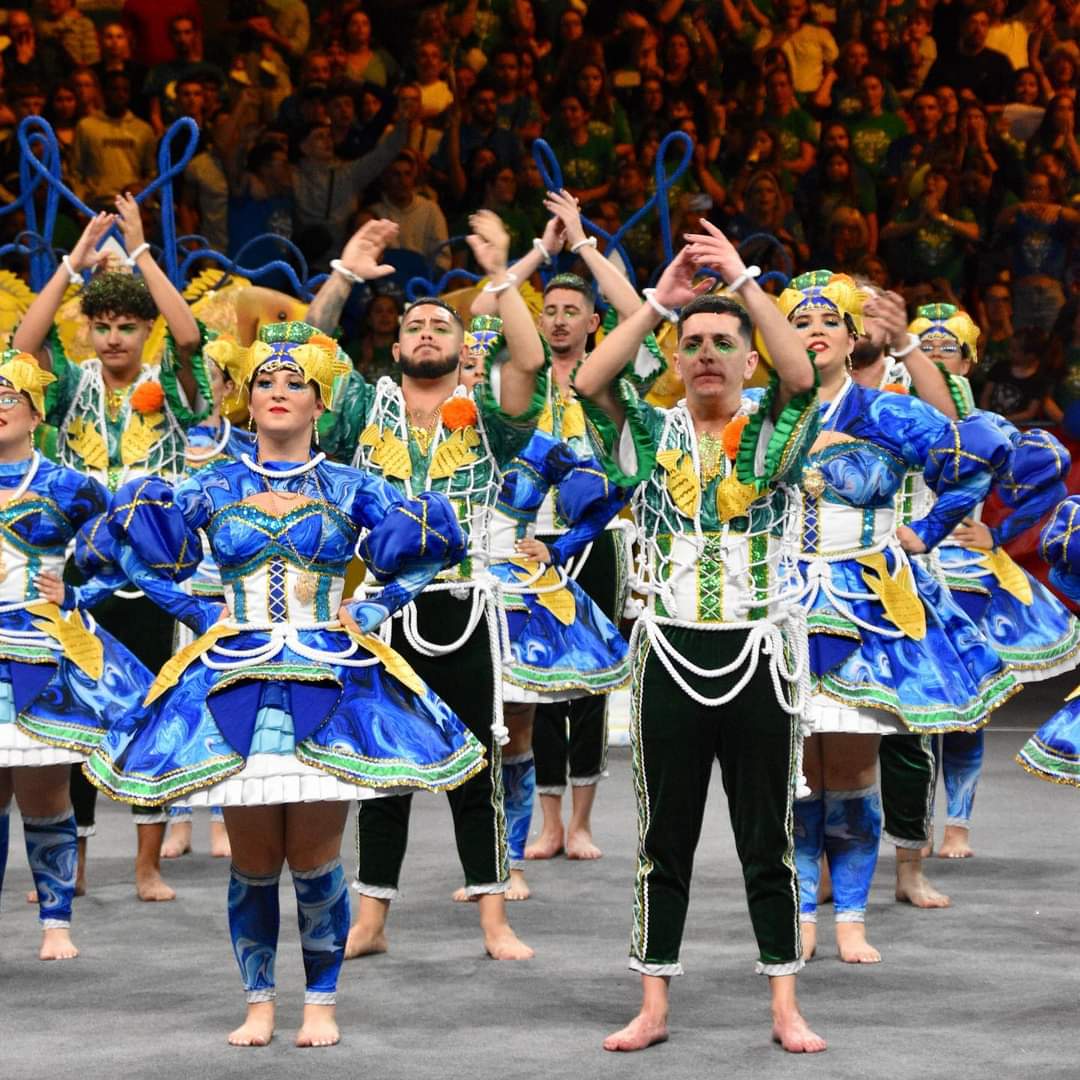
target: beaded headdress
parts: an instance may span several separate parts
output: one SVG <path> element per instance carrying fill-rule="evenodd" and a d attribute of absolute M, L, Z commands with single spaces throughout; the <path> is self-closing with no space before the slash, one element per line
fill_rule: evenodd
<path fill-rule="evenodd" d="M 296 371 L 308 382 L 316 383 L 322 403 L 329 409 L 333 407 L 334 381 L 352 371 L 352 366 L 340 351 L 335 341 L 316 328 L 301 322 L 266 324 L 260 329 L 258 338 L 247 351 L 248 356 L 243 382 L 247 386 L 259 371 L 288 369 Z"/>
<path fill-rule="evenodd" d="M 470 357 L 483 362 L 500 349 L 503 343 L 502 320 L 494 316 L 476 316 L 472 320 L 465 336 L 465 345 Z"/>
<path fill-rule="evenodd" d="M 47 385 L 55 381 L 56 377 L 51 373 L 41 368 L 37 360 L 32 354 L 13 349 L 7 349 L 0 353 L 0 385 L 6 385 L 27 395 L 35 411 L 41 416 L 45 416 L 44 390 Z"/>
<path fill-rule="evenodd" d="M 862 311 L 864 296 L 852 278 L 845 274 L 836 274 L 827 270 L 817 270 L 802 274 L 793 279 L 778 297 L 778 304 L 785 317 L 790 319 L 795 312 L 804 308 L 825 308 L 836 312 L 842 316 L 859 336 L 863 335 Z"/>
<path fill-rule="evenodd" d="M 934 303 L 918 307 L 915 319 L 909 326 L 909 331 L 915 334 L 921 339 L 925 336 L 933 334 L 950 336 L 967 348 L 967 355 L 973 364 L 978 362 L 977 343 L 981 331 L 968 314 L 954 305 L 945 303 Z"/>

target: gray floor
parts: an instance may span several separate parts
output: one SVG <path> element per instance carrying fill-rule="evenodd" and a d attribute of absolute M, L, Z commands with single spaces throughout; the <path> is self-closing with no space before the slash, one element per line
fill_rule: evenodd
<path fill-rule="evenodd" d="M 933 876 L 955 900 L 948 911 L 920 912 L 892 902 L 893 855 L 883 850 L 872 898 L 869 925 L 886 961 L 876 968 L 846 968 L 833 959 L 831 920 L 823 916 L 821 954 L 801 978 L 800 995 L 807 1016 L 830 1041 L 830 1051 L 811 1060 L 787 1056 L 769 1043 L 766 982 L 752 974 L 754 948 L 718 781 L 701 844 L 684 956 L 688 974 L 674 985 L 672 1042 L 641 1055 L 615 1056 L 600 1050 L 601 1036 L 630 1018 L 636 1003 L 636 980 L 625 968 L 635 818 L 626 749 L 615 750 L 599 802 L 596 833 L 607 854 L 596 865 L 556 861 L 536 866 L 530 876 L 536 898 L 513 908 L 514 925 L 538 953 L 529 964 L 495 964 L 482 956 L 473 909 L 448 902 L 458 875 L 445 799 L 418 798 L 402 899 L 394 906 L 390 955 L 347 964 L 340 989 L 341 1046 L 330 1051 L 297 1051 L 289 1041 L 300 1014 L 302 979 L 291 886 L 284 884 L 278 1037 L 270 1048 L 245 1052 L 225 1045 L 225 1034 L 242 1014 L 242 998 L 229 947 L 224 904 L 227 865 L 200 853 L 168 866 L 180 898 L 169 905 L 138 904 L 132 893 L 130 816 L 124 808 L 102 805 L 100 834 L 92 843 L 91 894 L 77 902 L 75 931 L 83 956 L 73 963 L 36 962 L 36 911 L 20 899 L 30 880 L 15 824 L 0 934 L 0 1075 L 5 1079 L 247 1077 L 366 1075 L 374 1078 L 652 1076 L 660 1069 L 675 1077 L 1076 1077 L 1078 911 L 1080 904 L 1077 792 L 1031 779 L 1010 761 L 1025 735 L 1076 681 L 1075 675 L 1024 693 L 992 727 L 977 811 L 975 860 L 932 863 Z M 205 850 L 205 817 L 196 838 Z"/>

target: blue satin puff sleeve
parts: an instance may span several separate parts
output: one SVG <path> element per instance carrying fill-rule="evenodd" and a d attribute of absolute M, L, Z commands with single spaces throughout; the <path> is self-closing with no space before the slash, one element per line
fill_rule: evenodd
<path fill-rule="evenodd" d="M 1004 466 L 1010 453 L 1009 439 L 982 414 L 976 413 L 958 422 L 951 421 L 934 408 L 915 399 L 893 395 L 880 395 L 904 402 L 903 415 L 893 418 L 901 435 L 899 442 L 904 460 L 913 467 L 922 466 L 927 485 L 935 492 L 937 502 L 926 516 L 911 523 L 911 528 L 929 549 L 939 544 L 988 493 L 995 474 Z"/>
<path fill-rule="evenodd" d="M 411 602 L 440 571 L 461 561 L 466 555 L 466 540 L 450 501 L 439 493 L 425 492 L 415 497 L 406 497 L 377 475 L 347 469 L 358 481 L 350 507 L 350 517 L 366 531 L 357 549 L 369 572 L 385 587 L 374 595 L 348 606 L 348 611 L 364 630 L 371 631 L 393 613 Z"/>
<path fill-rule="evenodd" d="M 1068 495 L 1065 482 L 1071 467 L 1071 457 L 1068 451 L 1053 435 L 1042 429 L 1031 429 L 1022 432 L 1014 428 L 1010 436 L 1012 451 L 1006 465 L 997 477 L 997 489 L 1002 502 L 1014 512 L 991 531 L 995 548 L 1004 545 L 1038 522 Z"/>
<path fill-rule="evenodd" d="M 64 514 L 76 530 L 74 556 L 75 564 L 85 581 L 79 586 L 65 585 L 64 610 L 91 608 L 125 585 L 127 579 L 114 557 L 104 526 L 110 501 L 109 492 L 98 480 L 66 468 L 62 471 L 60 489 L 49 492 L 63 508 Z M 95 551 L 94 536 L 98 537 L 105 550 Z"/>
<path fill-rule="evenodd" d="M 186 480 L 175 489 L 155 476 L 129 481 L 116 492 L 108 518 L 108 530 L 115 544 L 116 556 L 128 579 L 167 612 L 199 632 L 203 632 L 221 617 L 222 605 L 186 594 L 178 585 L 193 574 L 202 558 L 202 543 L 197 530 L 209 521 L 212 506 L 197 476 Z"/>
<path fill-rule="evenodd" d="M 1080 496 L 1073 495 L 1066 498 L 1056 506 L 1050 519 L 1041 533 L 1039 550 L 1041 557 L 1051 566 L 1050 575 L 1051 583 L 1071 600 L 1080 604 Z"/>
<path fill-rule="evenodd" d="M 556 490 L 556 506 L 559 516 L 571 525 L 570 530 L 547 545 L 551 554 L 553 565 L 564 565 L 587 547 L 606 527 L 611 520 L 628 502 L 631 490 L 615 486 L 598 461 L 591 457 L 577 460 L 572 468 L 559 483 Z"/>

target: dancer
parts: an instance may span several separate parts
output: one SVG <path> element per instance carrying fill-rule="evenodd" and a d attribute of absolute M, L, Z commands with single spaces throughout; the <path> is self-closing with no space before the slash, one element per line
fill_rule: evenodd
<path fill-rule="evenodd" d="M 230 930 L 248 1001 L 246 1021 L 228 1037 L 233 1045 L 266 1045 L 273 1033 L 279 874 L 287 859 L 296 891 L 307 989 L 298 1046 L 325 1046 L 339 1041 L 333 1002 L 349 924 L 348 892 L 338 853 L 350 799 L 411 787 L 440 791 L 457 787 L 484 767 L 483 749 L 400 656 L 373 632 L 447 564 L 464 555 L 462 535 L 447 500 L 430 493 L 406 500 L 378 477 L 328 462 L 311 448 L 313 428 L 344 369 L 333 343 L 305 327 L 307 342 L 256 343 L 247 352 L 249 410 L 258 435 L 257 452 L 198 471 L 173 491 L 157 478 L 130 482 L 117 493 L 109 525 L 125 573 L 155 600 L 202 635 L 162 668 L 147 699 L 148 713 L 119 723 L 84 767 L 93 783 L 115 798 L 141 805 L 222 805 L 233 855 L 229 894 Z M 202 554 L 197 530 L 206 534 L 225 589 L 226 607 L 184 592 L 174 582 L 192 573 Z M 385 587 L 365 602 L 341 605 L 345 570 L 362 529 L 360 554 Z"/>
<path fill-rule="evenodd" d="M 639 835 L 630 967 L 642 975 L 642 1005 L 635 1019 L 603 1042 L 608 1051 L 636 1051 L 668 1038 L 669 979 L 682 972 L 679 956 L 692 868 L 713 762 L 719 760 L 759 952 L 758 971 L 769 976 L 774 1039 L 790 1052 L 818 1052 L 827 1044 L 806 1025 L 795 999 L 796 974 L 802 967 L 790 813 L 799 749 L 800 678 L 805 674 L 805 637 L 786 602 L 792 568 L 783 557 L 782 537 L 790 506 L 784 483 L 796 478 L 816 425 L 815 375 L 802 344 L 720 231 L 703 221 L 704 234 L 691 235 L 644 305 L 609 334 L 579 370 L 574 383 L 605 446 L 605 466 L 616 482 L 637 485 L 633 503 L 640 543 L 639 579 L 649 601 L 634 633 L 631 730 Z M 676 362 L 686 388 L 686 401 L 667 411 L 643 403 L 620 373 L 650 330 L 680 305 Z M 771 353 L 775 367 L 767 390 L 743 392 L 743 384 L 756 367 L 751 318 Z M 702 296 L 692 277 L 705 266 L 717 269 L 742 304 L 729 297 Z"/>
<path fill-rule="evenodd" d="M 1072 463 L 1069 454 L 1057 439 L 1042 429 L 1019 430 L 1002 417 L 993 417 L 1013 445 L 1008 466 L 996 479 L 995 487 L 1003 504 L 1013 512 L 993 530 L 981 522 L 981 503 L 936 551 L 945 582 L 957 601 L 975 621 L 1018 681 L 1028 683 L 1048 679 L 1076 667 L 1080 660 L 1080 623 L 1046 587 L 1012 561 L 1004 546 L 1039 521 L 1066 495 L 1064 480 Z M 924 351 L 947 371 L 960 417 L 975 411 L 967 376 L 977 360 L 978 328 L 967 314 L 948 303 L 921 306 L 910 329 L 918 335 Z M 982 762 L 984 737 L 982 731 L 942 735 L 939 749 L 947 801 L 947 820 L 939 857 L 964 858 L 974 855 L 970 842 L 971 817 Z"/>
<path fill-rule="evenodd" d="M 255 453 L 255 439 L 252 433 L 233 426 L 228 417 L 222 415 L 223 406 L 235 404 L 240 398 L 237 383 L 242 383 L 243 373 L 235 369 L 245 354 L 228 339 L 218 338 L 203 345 L 204 364 L 195 375 L 205 373 L 207 385 L 200 388 L 210 406 L 209 415 L 186 430 L 185 464 L 187 475 L 223 461 L 240 460 L 243 453 Z M 192 827 L 194 812 L 190 806 L 169 806 L 168 811 L 169 827 L 161 849 L 162 859 L 178 858 L 192 850 Z M 185 589 L 209 602 L 226 603 L 221 577 L 204 536 L 202 560 L 193 576 L 184 583 Z M 210 807 L 210 852 L 213 857 L 227 857 L 231 854 L 221 807 Z M 181 622 L 176 622 L 174 652 L 183 649 L 195 639 L 192 631 Z M 171 400 L 175 414 L 185 416 L 186 402 L 182 399 Z"/>
<path fill-rule="evenodd" d="M 173 481 L 184 471 L 184 430 L 164 396 L 161 364 L 143 362 L 143 350 L 158 312 L 167 322 L 177 375 L 194 389 L 192 368 L 199 363 L 200 330 L 187 304 L 155 262 L 144 238 L 139 207 L 128 194 L 116 198 L 117 214 L 98 214 L 87 226 L 76 245 L 28 309 L 14 335 L 12 345 L 33 354 L 57 379 L 49 394 L 46 421 L 56 427 L 59 462 L 94 477 L 113 492 L 129 478 L 156 474 Z M 157 672 L 172 654 L 173 623 L 145 597 L 118 594 L 102 600 L 95 613 L 96 620 L 134 653 L 149 670 Z M 122 232 L 129 270 L 139 269 L 141 279 L 131 273 L 101 272 L 84 287 L 79 300 L 97 356 L 79 364 L 66 357 L 54 328 L 54 319 L 70 284 L 83 285 L 82 273 L 105 265 L 106 253 L 96 247 L 116 224 Z M 169 901 L 176 896 L 160 874 L 160 851 L 168 817 L 163 810 L 136 812 L 138 844 L 135 865 L 136 893 L 144 901 Z M 84 891 L 85 840 L 93 832 L 95 792 L 76 769 L 72 777 L 72 792 L 80 834 L 80 881 L 76 891 Z"/>
<path fill-rule="evenodd" d="M 124 582 L 122 575 L 92 579 L 81 587 L 65 586 L 61 579 L 67 548 L 81 528 L 91 529 L 108 506 L 108 492 L 95 479 L 43 459 L 33 448 L 34 431 L 45 415 L 45 389 L 55 378 L 41 369 L 33 356 L 13 349 L 0 353 L 0 713 L 0 886 L 7 858 L 10 804 L 13 794 L 20 808 L 43 934 L 39 955 L 42 960 L 69 959 L 79 955 L 70 935 L 77 857 L 76 827 L 69 794 L 70 763 L 79 762 L 98 745 L 115 716 L 138 708 L 153 677 L 128 650 L 80 613 Z M 85 570 L 92 549 L 81 536 L 76 555 Z"/>
<path fill-rule="evenodd" d="M 830 864 L 840 959 L 854 963 L 878 963 L 881 954 L 866 941 L 864 920 L 881 830 L 881 809 L 875 785 L 879 735 L 977 729 L 1018 688 L 981 635 L 935 580 L 908 557 L 934 547 L 988 490 L 990 470 L 1008 458 L 1008 444 L 991 424 L 974 417 L 958 426 L 930 406 L 908 395 L 879 392 L 853 383 L 847 369 L 863 301 L 851 278 L 820 271 L 795 278 L 778 303 L 811 354 L 821 382 L 822 430 L 809 457 L 800 487 L 800 599 L 809 620 L 812 695 L 805 712 L 813 735 L 806 743 L 804 768 L 810 791 L 796 800 L 797 853 L 804 952 L 809 958 L 815 949 L 818 866 L 823 850 Z M 908 470 L 919 466 L 939 497 L 930 512 L 910 525 L 896 526 L 894 500 Z M 885 782 L 912 787 L 902 802 L 917 821 L 927 817 L 926 769 L 911 769 Z M 898 847 L 898 898 L 907 873 L 922 878 L 920 849 Z"/>
<path fill-rule="evenodd" d="M 525 900 L 531 894 L 524 875 L 526 845 L 532 813 L 535 776 L 533 761 L 533 716 L 539 702 L 568 702 L 618 689 L 628 681 L 630 663 L 626 643 L 619 631 L 569 574 L 573 560 L 593 544 L 628 497 L 609 481 L 596 459 L 580 457 L 548 433 L 538 430 L 506 469 L 491 521 L 491 573 L 500 581 L 499 599 L 506 628 L 503 698 L 509 741 L 502 759 L 510 870 L 507 900 Z M 554 492 L 557 518 L 568 530 L 546 543 L 535 538 L 537 515 Z M 503 345 L 497 320 L 479 316 L 470 327 L 470 336 L 487 335 L 486 349 L 496 356 Z"/>
<path fill-rule="evenodd" d="M 548 859 L 562 852 L 570 859 L 596 859 L 603 853 L 593 838 L 591 820 L 598 784 L 607 769 L 607 693 L 584 696 L 537 705 L 533 733 L 537 790 L 542 812 L 541 834 L 526 849 L 526 859 Z M 601 326 L 591 285 L 576 274 L 558 273 L 545 284 L 539 326 L 550 353 L 551 364 L 544 408 L 537 427 L 565 443 L 578 457 L 588 461 L 595 453 L 570 377 L 587 356 L 589 338 Z M 598 251 L 596 238 L 586 236 L 577 199 L 565 190 L 548 192 L 543 205 L 553 215 L 543 235 L 511 270 L 521 283 L 528 281 L 544 262 L 550 266 L 564 245 L 585 264 L 602 297 L 611 304 L 609 314 L 623 320 L 638 310 L 642 299 L 618 267 Z M 604 533 L 567 570 L 608 619 L 618 622 L 627 598 L 628 559 L 619 520 L 613 517 Z M 643 395 L 667 366 L 653 336 L 649 333 L 625 372 Z M 537 540 L 550 546 L 570 527 L 555 512 L 554 487 L 537 513 Z M 572 811 L 566 828 L 562 823 L 562 803 L 569 773 Z M 492 298 L 482 292 L 473 303 L 474 314 L 490 314 Z"/>
<path fill-rule="evenodd" d="M 403 316 L 394 355 L 403 372 L 400 387 L 386 376 L 373 386 L 351 371 L 323 440 L 329 451 L 385 478 L 404 492 L 432 490 L 446 493 L 468 533 L 469 555 L 455 571 L 429 589 L 394 624 L 392 642 L 445 702 L 451 705 L 489 750 L 489 767 L 449 797 L 467 897 L 476 897 L 485 950 L 496 959 L 528 959 L 533 951 L 518 939 L 507 920 L 504 895 L 509 880 L 499 741 L 505 738 L 501 697 L 502 654 L 494 593 L 481 574 L 490 562 L 491 518 L 505 469 L 530 439 L 542 407 L 544 352 L 527 307 L 505 270 L 509 237 L 496 215 L 482 211 L 472 217 L 469 243 L 479 263 L 491 277 L 490 292 L 496 296 L 509 354 L 467 398 L 457 394 L 459 365 L 465 354 L 464 328 L 456 311 L 434 297 L 413 301 Z M 406 852 L 411 799 L 405 796 L 360 804 L 357 821 L 359 911 L 349 939 L 349 957 L 386 951 L 385 925 Z M 378 263 L 384 246 L 397 235 L 394 223 L 373 220 L 354 234 L 308 312 L 309 321 L 325 330 L 335 328 L 353 283 L 390 274 L 392 267 Z"/>
<path fill-rule="evenodd" d="M 1016 757 L 1017 762 L 1029 772 L 1041 779 L 1060 784 L 1080 787 L 1080 694 L 1075 690 L 1066 697 L 1065 704 L 1029 738 Z M 1050 582 L 1074 603 L 1080 603 L 1080 496 L 1069 496 L 1056 507 L 1040 538 L 1040 555 L 1051 567 Z"/>

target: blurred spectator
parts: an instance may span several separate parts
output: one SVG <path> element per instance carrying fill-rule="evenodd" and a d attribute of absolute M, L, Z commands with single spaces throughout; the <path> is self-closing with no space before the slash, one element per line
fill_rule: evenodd
<path fill-rule="evenodd" d="M 171 31 L 173 20 L 182 15 L 188 16 L 197 28 L 201 30 L 201 13 L 197 0 L 124 0 L 121 18 L 130 35 L 132 44 L 132 58 L 143 67 L 148 68 L 177 59 L 177 54 Z"/>
<path fill-rule="evenodd" d="M 70 185 L 72 178 L 72 161 L 74 153 L 75 131 L 79 116 L 79 102 L 74 88 L 69 82 L 62 82 L 57 84 L 49 99 L 45 114 L 53 128 L 61 154 L 62 176 Z"/>
<path fill-rule="evenodd" d="M 454 102 L 454 96 L 449 85 L 442 77 L 445 66 L 440 45 L 431 39 L 417 43 L 414 60 L 418 85 L 420 89 L 421 99 L 421 118 L 426 121 L 442 116 Z"/>
<path fill-rule="evenodd" d="M 44 87 L 49 87 L 61 77 L 67 60 L 58 46 L 52 41 L 40 40 L 30 15 L 25 10 L 15 9 L 8 13 L 6 32 L 10 42 L 0 53 L 5 79 L 9 85 L 24 84 L 35 82 Z"/>
<path fill-rule="evenodd" d="M 145 94 L 149 101 L 150 122 L 156 134 L 161 135 L 179 114 L 177 88 L 181 79 L 212 77 L 220 82 L 225 80 L 221 69 L 205 60 L 202 33 L 196 20 L 188 15 L 182 14 L 173 18 L 169 26 L 169 36 L 176 58 L 156 65 L 150 69 L 144 89 Z"/>
<path fill-rule="evenodd" d="M 372 385 L 384 376 L 400 379 L 399 369 L 393 355 L 393 345 L 397 342 L 399 322 L 403 309 L 400 299 L 392 290 L 375 293 L 367 306 L 359 338 L 349 351 L 356 368 Z"/>
<path fill-rule="evenodd" d="M 492 56 L 491 62 L 497 99 L 498 122 L 501 127 L 515 133 L 524 141 L 528 142 L 539 134 L 541 125 L 539 102 L 520 89 L 521 68 L 518 52 L 511 48 L 498 48 Z"/>
<path fill-rule="evenodd" d="M 762 28 L 755 43 L 755 56 L 771 46 L 781 48 L 787 57 L 796 90 L 802 94 L 814 94 L 820 86 L 827 67 L 836 61 L 839 51 L 832 34 L 826 29 L 805 23 L 808 6 L 807 0 L 781 0 L 778 6 L 779 24 Z"/>
<path fill-rule="evenodd" d="M 126 192 L 137 193 L 156 173 L 155 149 L 156 143 L 153 129 L 130 110 L 132 90 L 129 76 L 123 72 L 108 72 L 103 82 L 104 111 L 83 117 L 77 124 L 74 143 L 73 166 L 77 190 L 85 202 L 94 209 L 112 209 L 116 194 Z"/>
<path fill-rule="evenodd" d="M 777 69 L 768 76 L 766 87 L 766 108 L 763 119 L 779 132 L 780 151 L 784 169 L 797 176 L 806 172 L 814 165 L 818 128 L 812 117 L 798 105 L 791 76 L 785 70 Z M 789 0 L 796 4 L 802 0 Z"/>
<path fill-rule="evenodd" d="M 148 71 L 142 66 L 134 62 L 131 57 L 131 46 L 129 34 L 121 21 L 109 21 L 101 29 L 101 60 L 92 66 L 99 83 L 107 72 L 120 70 L 129 76 L 133 90 L 132 110 L 141 118 L 148 119 L 148 106 L 145 99 L 144 89 Z"/>
<path fill-rule="evenodd" d="M 75 68 L 69 80 L 78 98 L 80 118 L 99 112 L 104 108 L 104 99 L 102 89 L 102 82 L 105 76 L 98 77 L 93 68 Z M 136 97 L 132 76 L 127 72 L 121 72 L 128 75 L 132 90 L 133 103 Z"/>
<path fill-rule="evenodd" d="M 998 363 L 1010 358 L 1013 333 L 1012 314 L 1012 301 L 1009 287 L 1005 282 L 997 281 L 990 284 L 982 291 L 982 305 L 983 317 L 980 321 L 982 332 L 979 341 L 980 364 L 984 370 L 990 370 Z"/>
<path fill-rule="evenodd" d="M 310 22 L 307 4 L 302 0 L 263 0 L 255 6 L 257 13 L 248 15 L 243 21 L 246 27 L 256 38 L 269 44 L 292 59 L 299 59 L 307 50 L 310 38 Z"/>
<path fill-rule="evenodd" d="M 418 164 L 414 154 L 407 151 L 398 154 L 382 175 L 383 197 L 369 208 L 376 217 L 392 220 L 399 225 L 398 247 L 419 254 L 428 262 L 444 270 L 450 267 L 450 252 L 443 246 L 449 236 L 445 218 L 437 203 L 416 193 Z"/>
<path fill-rule="evenodd" d="M 1048 152 L 1060 155 L 1073 173 L 1080 173 L 1080 149 L 1076 136 L 1076 103 L 1072 95 L 1058 94 L 1049 102 L 1043 119 L 1035 133 L 1028 141 L 1026 149 L 1029 162 L 1042 153 Z"/>
<path fill-rule="evenodd" d="M 578 95 L 568 93 L 562 97 L 559 106 L 560 125 L 558 130 L 550 134 L 549 140 L 562 169 L 564 188 L 572 193 L 584 205 L 608 197 L 616 161 L 614 145 L 611 138 L 590 128 L 590 117 Z"/>
<path fill-rule="evenodd" d="M 40 40 L 55 42 L 73 64 L 94 65 L 100 60 L 101 52 L 96 29 L 92 21 L 76 9 L 74 0 L 46 0 L 45 6 L 49 17 L 38 19 L 37 29 Z"/>
<path fill-rule="evenodd" d="M 885 87 L 881 77 L 874 71 L 866 70 L 858 81 L 862 109 L 850 123 L 853 153 L 860 164 L 875 178 L 884 171 L 888 152 L 891 143 L 907 134 L 907 126 L 897 114 L 885 109 Z"/>
<path fill-rule="evenodd" d="M 1000 104 L 1005 101 L 1012 81 L 1012 66 L 1005 55 L 987 46 L 990 18 L 985 9 L 975 7 L 970 10 L 963 21 L 960 40 L 956 53 L 940 56 L 928 73 L 925 85 L 931 89 L 944 85 L 952 86 L 957 92 L 968 91 L 985 104 Z"/>
<path fill-rule="evenodd" d="M 242 266 L 258 267 L 278 259 L 287 260 L 283 247 L 268 238 L 252 244 L 255 239 L 269 235 L 292 240 L 295 204 L 292 173 L 286 148 L 273 142 L 261 142 L 252 149 L 243 168 L 234 168 L 230 176 L 230 196 L 228 206 L 228 254 L 234 258 L 242 255 Z M 286 280 L 261 280 L 260 284 L 292 291 Z"/>
<path fill-rule="evenodd" d="M 343 27 L 342 42 L 345 52 L 344 75 L 356 83 L 367 82 L 385 88 L 397 81 L 401 68 L 387 51 L 372 44 L 370 19 L 365 11 L 357 9 L 347 15 Z"/>
<path fill-rule="evenodd" d="M 1013 336 L 1010 359 L 1000 361 L 990 370 L 979 400 L 980 407 L 998 413 L 1014 423 L 1033 421 L 1042 414 L 1043 401 L 1050 393 L 1050 382 L 1043 367 L 1049 344 L 1049 335 L 1043 331 L 1030 328 Z"/>

